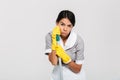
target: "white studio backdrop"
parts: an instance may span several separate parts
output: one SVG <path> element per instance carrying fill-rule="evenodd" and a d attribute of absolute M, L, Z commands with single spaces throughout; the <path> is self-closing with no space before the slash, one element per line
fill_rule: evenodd
<path fill-rule="evenodd" d="M 120 80 L 120 62 L 119 64 L 120 58 L 119 59 L 120 53 L 120 31 L 120 5 L 120 1 L 118 0 L 63 0 L 50 0 L 52 1 L 46 0 L 1 0 L 0 3 L 0 80 L 50 80 L 50 73 L 53 67 L 49 62 L 47 57 L 44 53 L 45 45 L 45 36 L 55 25 L 55 21 L 59 12 L 64 9 L 66 9 L 70 10 L 74 12 L 76 16 L 76 24 L 74 29 L 77 33 L 81 35 L 84 40 L 85 46 L 85 60 L 84 67 L 86 72 L 87 80 Z"/>

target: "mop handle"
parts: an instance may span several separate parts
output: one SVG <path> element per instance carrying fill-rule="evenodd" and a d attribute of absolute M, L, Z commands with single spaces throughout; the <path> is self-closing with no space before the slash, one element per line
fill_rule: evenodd
<path fill-rule="evenodd" d="M 62 67 L 61 58 L 58 58 L 59 64 L 59 70 L 60 80 L 63 80 L 63 74 Z M 56 40 L 58 44 L 60 44 L 59 40 L 60 42 L 60 36 L 58 35 L 56 35 Z"/>
<path fill-rule="evenodd" d="M 61 58 L 59 58 L 59 66 L 60 76 L 60 80 L 63 80 L 63 74 L 62 67 Z"/>

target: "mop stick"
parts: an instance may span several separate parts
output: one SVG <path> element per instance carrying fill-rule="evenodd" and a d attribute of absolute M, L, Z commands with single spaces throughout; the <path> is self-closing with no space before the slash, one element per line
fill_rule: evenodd
<path fill-rule="evenodd" d="M 59 64 L 59 78 L 60 76 L 59 80 L 63 80 L 63 76 L 62 65 L 61 58 L 58 58 Z M 60 36 L 58 35 L 56 35 L 56 40 L 59 45 L 61 43 L 59 42 L 60 40 Z"/>
<path fill-rule="evenodd" d="M 62 67 L 61 58 L 59 58 L 59 69 L 60 73 L 59 71 L 60 75 L 60 80 L 63 80 L 63 76 Z"/>

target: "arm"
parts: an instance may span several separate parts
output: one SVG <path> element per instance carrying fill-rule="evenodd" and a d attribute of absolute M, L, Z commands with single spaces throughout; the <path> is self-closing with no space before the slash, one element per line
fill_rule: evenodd
<path fill-rule="evenodd" d="M 55 26 L 57 27 L 53 27 L 55 28 L 53 29 L 51 37 L 52 37 L 52 41 L 50 42 L 52 42 L 51 47 L 52 51 L 49 55 L 49 61 L 50 61 L 52 65 L 57 65 L 58 59 L 56 55 L 56 47 L 57 43 L 56 39 L 57 37 L 55 36 L 60 35 L 60 30 L 58 26 Z"/>
<path fill-rule="evenodd" d="M 82 66 L 84 59 L 84 43 L 81 37 L 78 35 L 78 38 L 77 43 L 78 41 L 76 48 L 77 52 L 76 53 L 76 58 L 75 62 L 73 61 L 72 60 L 69 64 L 68 62 L 68 66 L 71 70 L 72 71 L 76 73 L 80 72 L 82 68 Z"/>
<path fill-rule="evenodd" d="M 52 40 L 51 37 L 51 33 L 48 33 L 45 38 L 46 42 L 45 48 L 46 50 L 45 49 L 45 54 L 48 55 L 48 59 L 52 65 L 56 65 L 57 64 L 57 60 L 56 51 L 51 50 L 51 44 Z"/>
<path fill-rule="evenodd" d="M 70 69 L 75 73 L 77 73 L 81 71 L 82 64 L 77 64 L 73 61 L 71 61 L 71 62 L 67 64 Z"/>
<path fill-rule="evenodd" d="M 56 51 L 54 50 L 53 49 L 51 53 L 49 53 L 48 57 L 50 62 L 51 62 L 52 65 L 57 65 L 58 59 L 58 57 L 56 55 Z"/>
<path fill-rule="evenodd" d="M 58 59 L 56 55 L 56 53 L 55 49 L 57 41 L 56 43 L 56 36 L 57 34 L 60 35 L 60 31 L 58 26 L 57 26 L 53 29 L 52 34 L 50 33 L 46 35 L 46 54 L 48 54 L 48 58 L 52 65 L 57 65 Z"/>

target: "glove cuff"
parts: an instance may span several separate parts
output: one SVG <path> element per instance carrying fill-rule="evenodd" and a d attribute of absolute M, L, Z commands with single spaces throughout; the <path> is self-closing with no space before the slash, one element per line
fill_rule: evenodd
<path fill-rule="evenodd" d="M 70 59 L 69 61 L 63 63 L 67 64 L 71 62 L 73 60 Z"/>

